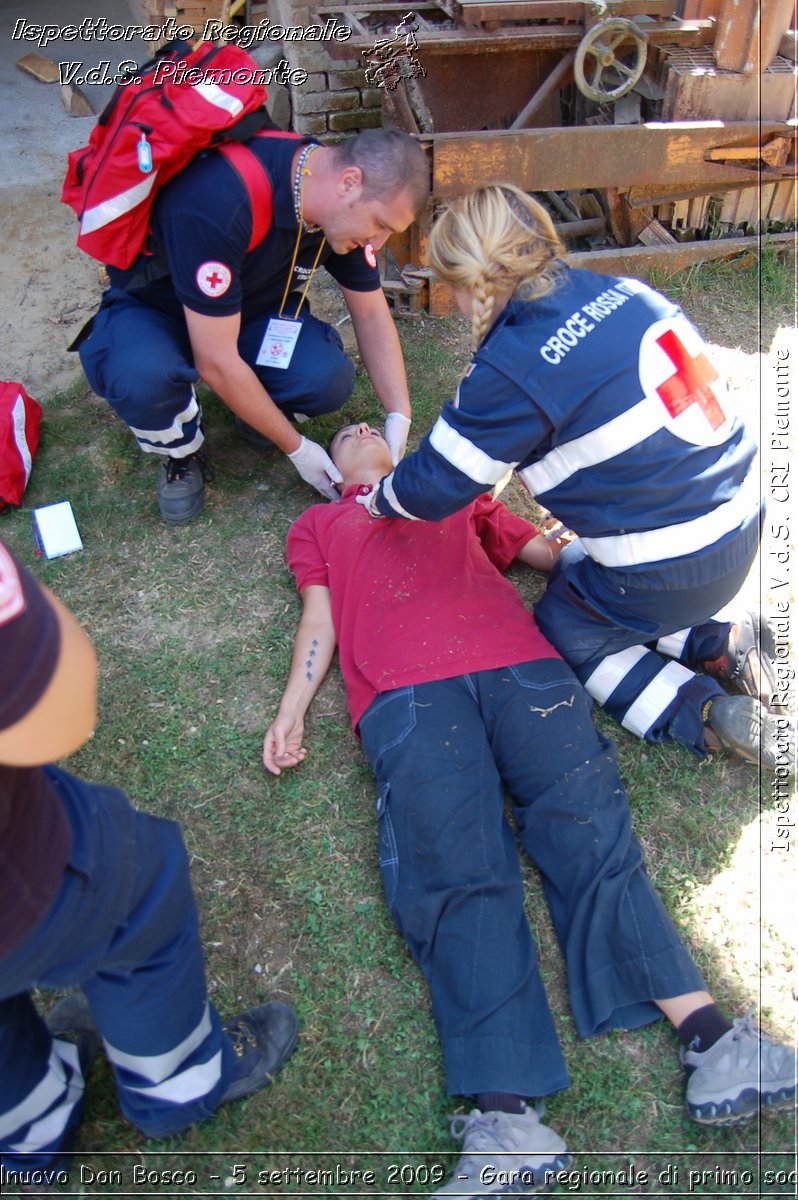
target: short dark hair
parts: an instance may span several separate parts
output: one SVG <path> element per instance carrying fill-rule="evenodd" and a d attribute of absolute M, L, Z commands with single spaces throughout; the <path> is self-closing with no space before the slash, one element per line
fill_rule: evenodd
<path fill-rule="evenodd" d="M 354 137 L 337 143 L 332 146 L 337 166 L 341 168 L 351 165 L 359 167 L 363 175 L 365 196 L 380 199 L 392 198 L 407 188 L 413 200 L 416 217 L 420 215 L 428 200 L 430 189 L 430 170 L 426 155 L 419 142 L 406 133 L 388 129 L 366 129 Z"/>

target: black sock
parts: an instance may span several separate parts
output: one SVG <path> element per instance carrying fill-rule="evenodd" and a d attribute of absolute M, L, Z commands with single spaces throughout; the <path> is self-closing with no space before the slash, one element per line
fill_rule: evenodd
<path fill-rule="evenodd" d="M 525 1111 L 525 1102 L 524 1098 L 511 1093 L 497 1092 L 478 1093 L 475 1098 L 478 1107 L 483 1113 L 497 1111 L 513 1114 L 519 1114 Z"/>
<path fill-rule="evenodd" d="M 677 1034 L 684 1047 L 700 1053 L 706 1051 L 733 1027 L 713 1002 L 695 1010 L 678 1026 Z"/>

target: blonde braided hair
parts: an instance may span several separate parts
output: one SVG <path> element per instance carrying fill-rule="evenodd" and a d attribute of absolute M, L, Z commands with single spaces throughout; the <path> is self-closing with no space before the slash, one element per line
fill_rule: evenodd
<path fill-rule="evenodd" d="M 513 184 L 494 184 L 477 189 L 449 203 L 433 226 L 429 244 L 429 262 L 437 278 L 455 290 L 469 293 L 472 298 L 472 336 L 474 349 L 481 343 L 492 323 L 497 293 L 532 301 L 550 293 L 557 286 L 560 260 L 565 251 L 545 208 Z"/>

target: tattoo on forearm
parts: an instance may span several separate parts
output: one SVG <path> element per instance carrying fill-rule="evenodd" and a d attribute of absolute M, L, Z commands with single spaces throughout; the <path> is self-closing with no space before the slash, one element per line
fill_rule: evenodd
<path fill-rule="evenodd" d="M 308 653 L 308 657 L 305 663 L 306 671 L 306 678 L 309 682 L 313 680 L 313 660 L 316 656 L 319 643 L 315 638 L 311 644 L 311 648 Z"/>

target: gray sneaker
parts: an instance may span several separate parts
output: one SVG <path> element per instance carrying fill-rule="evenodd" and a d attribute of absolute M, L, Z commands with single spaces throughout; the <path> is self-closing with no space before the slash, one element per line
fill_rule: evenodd
<path fill-rule="evenodd" d="M 796 1090 L 796 1055 L 795 1048 L 765 1039 L 753 1024 L 750 1011 L 745 1017 L 735 1019 L 733 1027 L 705 1052 L 701 1053 L 687 1049 L 681 1050 L 681 1061 L 687 1066 L 694 1068 L 687 1081 L 686 1102 L 691 1117 L 700 1123 L 721 1126 L 742 1125 L 751 1120 L 761 1108 L 773 1111 L 793 1108 Z"/>
<path fill-rule="evenodd" d="M 205 494 L 203 473 L 204 461 L 203 456 L 198 452 L 182 458 L 167 457 L 161 462 L 157 486 L 157 498 L 162 520 L 170 526 L 189 522 L 202 512 L 205 502 Z"/>
<path fill-rule="evenodd" d="M 541 1122 L 542 1104 L 540 1108 L 528 1107 L 520 1115 L 494 1111 L 484 1113 L 474 1108 L 468 1116 L 456 1116 L 449 1118 L 453 1138 L 463 1141 L 463 1152 L 447 1185 L 434 1193 L 432 1197 L 472 1197 L 540 1194 L 549 1189 L 555 1181 L 553 1175 L 572 1161 L 565 1144 L 554 1131 Z"/>
<path fill-rule="evenodd" d="M 774 716 L 755 697 L 738 695 L 718 697 L 710 701 L 705 721 L 711 732 L 715 734 L 720 747 L 752 763 L 760 764 L 763 768 L 773 771 L 779 766 L 786 766 L 795 771 L 795 734 L 787 722 Z M 706 748 L 713 748 L 708 738 Z"/>

